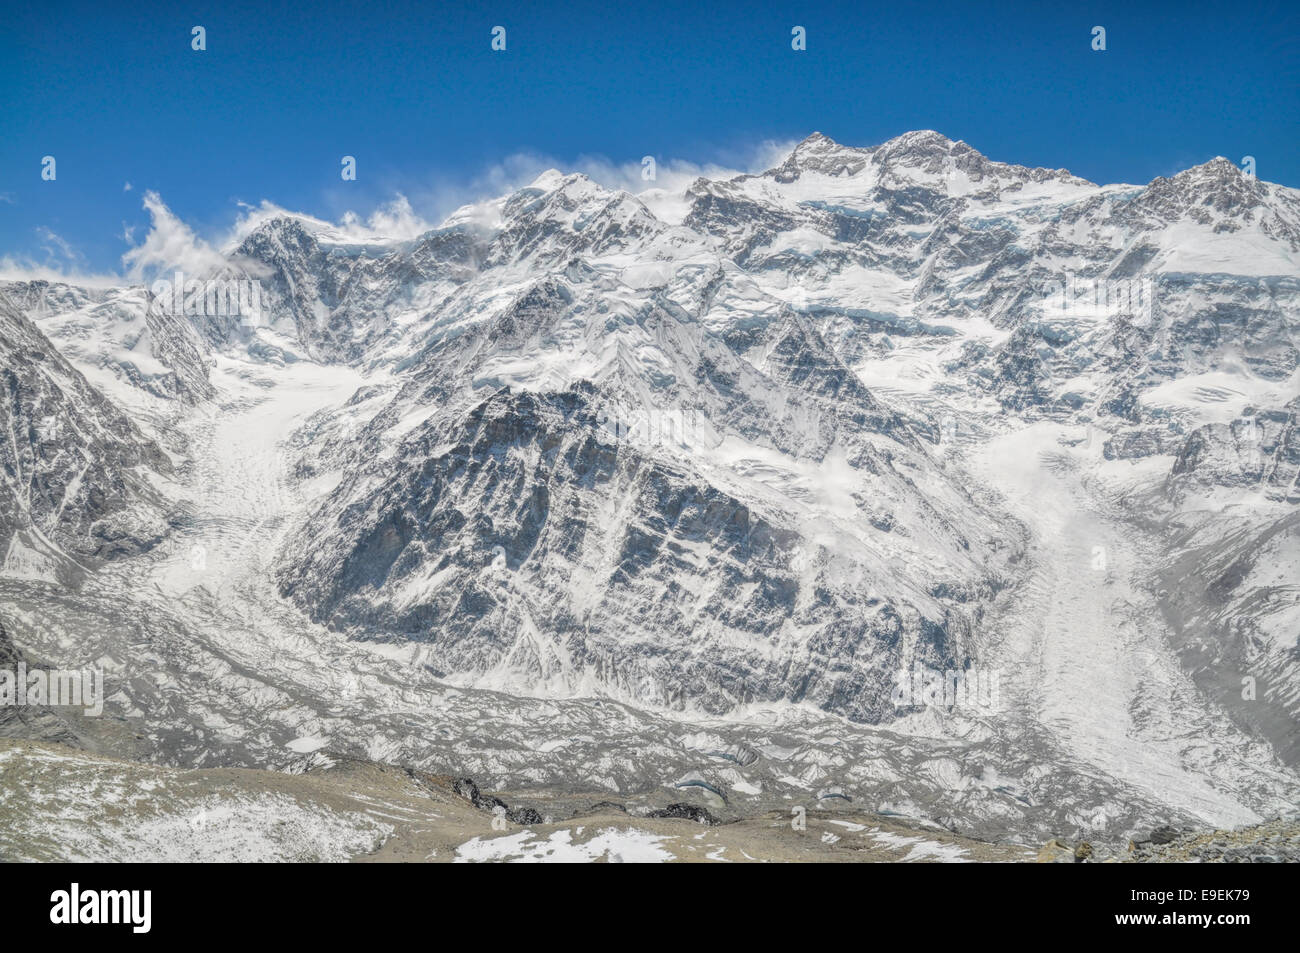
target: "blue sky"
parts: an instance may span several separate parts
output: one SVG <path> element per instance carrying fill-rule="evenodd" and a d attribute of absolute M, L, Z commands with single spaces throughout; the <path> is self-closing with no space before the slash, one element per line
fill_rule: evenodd
<path fill-rule="evenodd" d="M 912 3 L 517 3 L 330 3 L 268 6 L 223 1 L 220 5 L 34 4 L 9 5 L 0 39 L 0 258 L 99 272 L 122 271 L 121 256 L 149 227 L 142 199 L 150 189 L 201 236 L 228 230 L 244 203 L 270 202 L 332 220 L 353 209 L 364 217 L 400 192 L 429 221 L 510 177 L 501 171 L 539 161 L 570 167 L 602 158 L 617 166 L 645 156 L 746 169 L 768 143 L 796 141 L 815 129 L 849 145 L 873 145 L 910 129 L 933 128 L 998 160 L 1068 169 L 1092 181 L 1142 183 L 1214 157 L 1254 155 L 1260 178 L 1300 188 L 1300 3 Z M 341 156 L 357 157 L 358 181 L 341 181 Z M 507 52 L 490 51 L 494 25 L 507 27 Z M 807 28 L 807 51 L 791 51 L 791 26 Z M 1091 50 L 1092 26 L 1107 28 L 1107 51 Z M 190 50 L 193 25 L 207 30 L 207 51 Z M 57 158 L 57 180 L 41 181 L 44 155 Z"/>

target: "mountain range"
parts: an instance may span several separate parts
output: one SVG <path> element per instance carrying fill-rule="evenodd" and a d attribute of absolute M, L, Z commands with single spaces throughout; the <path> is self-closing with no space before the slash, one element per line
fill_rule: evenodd
<path fill-rule="evenodd" d="M 244 767 L 303 773 L 347 757 L 472 777 L 487 789 L 697 800 L 721 817 L 837 802 L 926 821 L 966 836 L 1019 841 L 1081 831 L 1118 841 L 1143 825 L 1257 823 L 1292 810 L 1300 794 L 1300 192 L 1253 178 L 1222 157 L 1144 186 L 1092 184 L 1067 172 L 993 162 L 966 144 L 925 130 L 862 149 L 813 133 L 769 171 L 632 194 L 552 169 L 518 191 L 465 207 L 416 239 L 373 237 L 289 212 L 264 215 L 230 241 L 202 281 L 257 284 L 257 314 L 180 313 L 152 286 L 11 278 L 0 283 L 0 619 L 9 653 L 56 667 L 103 667 L 110 690 L 105 717 L 0 721 L 0 734 L 76 743 L 91 753 L 179 768 Z M 982 679 L 979 699 L 903 691 L 931 674 Z"/>

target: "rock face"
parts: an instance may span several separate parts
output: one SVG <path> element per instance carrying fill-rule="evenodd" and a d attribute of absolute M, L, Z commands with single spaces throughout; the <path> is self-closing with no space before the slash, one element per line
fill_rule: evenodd
<path fill-rule="evenodd" d="M 0 432 L 8 437 L 0 442 L 0 548 L 6 552 L 6 572 L 65 578 L 78 570 L 80 562 L 145 551 L 161 539 L 167 528 L 159 513 L 164 503 L 151 481 L 172 471 L 168 456 L 127 417 L 84 379 L 30 320 L 0 296 Z"/>
<path fill-rule="evenodd" d="M 111 380 L 133 387 L 155 397 L 194 405 L 216 396 L 209 380 L 209 351 L 198 331 L 186 316 L 174 314 L 142 288 L 91 290 L 40 280 L 0 282 L 0 291 L 20 312 L 37 323 L 63 355 Z"/>
<path fill-rule="evenodd" d="M 221 276 L 261 282 L 264 320 L 153 314 L 146 291 L 16 283 L 0 324 L 8 397 L 0 430 L 0 542 L 11 543 L 0 592 L 24 606 L 22 644 L 66 652 L 66 630 L 127 669 L 125 695 L 150 725 L 139 742 L 157 758 L 200 763 L 218 737 L 227 757 L 298 770 L 323 737 L 350 754 L 473 777 L 500 791 L 538 784 L 719 794 L 719 812 L 839 800 L 999 837 L 1084 830 L 1097 857 L 1140 825 L 1232 825 L 1274 816 L 1297 796 L 1300 408 L 1300 195 L 1216 160 L 1145 186 L 1096 186 L 1065 172 L 995 162 L 935 132 L 920 131 L 865 149 L 811 135 L 773 170 L 632 195 L 552 170 L 513 193 L 465 208 L 420 237 L 368 237 L 288 213 L 265 219 L 230 248 Z M 58 556 L 104 562 L 86 595 L 14 583 L 19 567 Z M 174 455 L 179 500 L 155 498 Z M 170 528 L 156 516 L 174 502 L 191 514 Z"/>
<path fill-rule="evenodd" d="M 61 744 L 76 748 L 84 747 L 76 730 L 63 719 L 56 709 L 38 706 L 24 706 L 0 705 L 0 738 L 21 738 Z M 0 619 L 0 672 L 9 672 L 15 678 L 20 671 L 19 664 L 26 664 L 28 672 L 38 667 L 12 641 Z"/>
<path fill-rule="evenodd" d="M 720 713 L 761 700 L 807 701 L 871 722 L 887 716 L 893 678 L 905 648 L 941 669 L 964 667 L 972 616 L 963 602 L 995 585 L 971 558 L 972 544 L 956 530 L 960 503 L 976 509 L 957 486 L 936 487 L 927 499 L 909 477 L 923 462 L 914 437 L 865 394 L 841 393 L 834 409 L 805 400 L 801 410 L 823 427 L 802 447 L 740 399 L 721 409 L 743 428 L 810 458 L 809 468 L 827 467 L 832 448 L 865 473 L 855 491 L 877 519 L 868 547 L 842 531 L 841 546 L 857 543 L 864 551 L 843 556 L 827 545 L 809 547 L 790 508 L 711 483 L 688 453 L 666 455 L 611 431 L 607 410 L 619 391 L 581 383 L 559 394 L 499 391 L 457 418 L 436 419 L 408 433 L 379 465 L 369 465 L 341 484 L 290 548 L 304 555 L 281 570 L 282 591 L 318 619 L 359 634 L 429 642 L 431 665 L 445 673 L 496 687 L 567 692 L 597 685 L 642 701 Z M 878 563 L 893 534 L 938 540 L 930 554 L 951 554 L 956 576 L 945 590 L 909 584 Z M 380 461 L 396 415 L 385 411 L 364 436 Z"/>
<path fill-rule="evenodd" d="M 428 642 L 432 666 L 460 683 L 543 693 L 596 685 L 634 700 L 724 712 L 759 701 L 806 701 L 869 722 L 888 716 L 890 682 L 904 654 L 941 670 L 968 667 L 978 650 L 970 636 L 984 606 L 1003 587 L 1014 552 L 987 513 L 941 465 L 945 416 L 886 385 L 915 412 L 905 415 L 864 382 L 863 368 L 886 382 L 893 351 L 949 353 L 935 396 L 955 387 L 1018 417 L 1107 427 L 1107 460 L 1174 456 L 1165 492 L 1174 506 L 1196 485 L 1264 486 L 1285 503 L 1295 478 L 1294 413 L 1281 407 L 1257 412 L 1260 456 L 1243 471 L 1238 422 L 1193 425 L 1194 415 L 1153 404 L 1148 395 L 1177 378 L 1218 368 L 1227 335 L 1240 339 L 1259 376 L 1279 383 L 1296 365 L 1294 279 L 1196 275 L 1177 228 L 1212 236 L 1260 231 L 1284 273 L 1295 269 L 1298 206 L 1293 192 L 1248 179 L 1221 160 L 1145 188 L 1096 187 L 1065 172 L 992 163 L 964 144 L 922 131 L 872 149 L 853 149 L 814 134 L 770 173 L 692 184 L 679 220 L 659 218 L 642 200 L 555 172 L 476 216 L 466 212 L 413 245 L 369 249 L 331 244 L 296 220 L 274 220 L 244 241 L 239 252 L 272 268 L 275 291 L 307 348 L 339 360 L 397 361 L 404 372 L 389 395 L 369 395 L 304 471 L 348 474 L 288 548 L 277 574 L 283 592 L 318 620 L 358 637 Z M 954 433 L 988 425 L 955 399 L 947 419 Z M 1002 329 L 994 341 L 971 333 L 978 320 Z M 824 493 L 843 476 L 841 503 Z"/>
<path fill-rule="evenodd" d="M 1099 853 L 1090 842 L 1080 840 L 1073 846 L 1060 839 L 1049 840 L 1039 851 L 1035 860 L 1040 863 L 1124 862 L 1129 863 L 1273 863 L 1300 862 L 1300 822 L 1291 816 L 1229 830 L 1180 829 L 1167 825 L 1135 832 L 1129 839 L 1126 852 L 1115 852 L 1104 849 Z"/>

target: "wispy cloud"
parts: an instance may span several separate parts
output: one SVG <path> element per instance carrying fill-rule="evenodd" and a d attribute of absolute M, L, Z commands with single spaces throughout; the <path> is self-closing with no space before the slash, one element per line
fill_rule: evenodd
<path fill-rule="evenodd" d="M 142 281 L 152 274 L 171 269 L 179 269 L 195 276 L 207 275 L 224 267 L 227 261 L 219 252 L 197 235 L 164 204 L 158 193 L 149 190 L 144 197 L 143 206 L 151 217 L 151 226 L 142 243 L 133 247 L 121 257 L 128 278 L 133 281 Z"/>
<path fill-rule="evenodd" d="M 75 268 L 85 266 L 85 259 L 83 255 L 61 236 L 48 227 L 41 227 L 36 229 L 36 234 L 42 250 L 46 255 L 46 265 L 56 268 L 64 267 Z"/>
<path fill-rule="evenodd" d="M 435 224 L 416 214 L 406 196 L 399 193 L 395 198 L 381 205 L 363 220 L 357 212 L 346 211 L 337 223 L 332 223 L 301 212 L 293 212 L 264 199 L 258 206 L 240 204 L 243 210 L 231 232 L 220 244 L 228 255 L 237 244 L 267 221 L 278 217 L 291 216 L 310 223 L 318 231 L 337 241 L 355 242 L 360 244 L 410 240 L 434 228 Z"/>
<path fill-rule="evenodd" d="M 44 253 L 44 261 L 38 261 L 29 256 L 6 255 L 0 258 L 0 280 L 16 280 L 23 281 L 38 280 L 79 285 L 85 287 L 106 287 L 121 285 L 122 276 L 92 273 L 88 270 L 85 256 L 63 237 L 46 227 L 35 229 L 39 250 Z"/>
<path fill-rule="evenodd" d="M 96 288 L 118 286 L 122 285 L 122 277 L 117 275 L 89 272 L 86 257 L 66 239 L 48 227 L 36 228 L 36 236 L 39 249 L 44 255 L 44 261 L 38 261 L 30 256 L 6 255 L 0 258 L 0 280 L 16 280 L 20 281 L 41 280 Z"/>

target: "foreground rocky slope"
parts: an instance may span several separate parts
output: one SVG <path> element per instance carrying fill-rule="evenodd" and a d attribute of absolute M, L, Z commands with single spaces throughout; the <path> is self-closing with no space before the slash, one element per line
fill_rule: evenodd
<path fill-rule="evenodd" d="M 0 861 L 201 862 L 652 862 L 1019 862 L 1032 856 L 1024 847 L 985 843 L 854 811 L 781 812 L 720 825 L 646 805 L 616 803 L 595 795 L 554 801 L 534 793 L 529 800 L 537 819 L 522 826 L 469 803 L 453 779 L 344 760 L 299 776 L 244 770 L 177 771 L 91 757 L 58 745 L 0 742 Z"/>
<path fill-rule="evenodd" d="M 1279 819 L 1263 824 L 1227 831 L 1179 831 L 1169 828 L 1159 829 L 1136 839 L 1130 844 L 1130 859 L 1135 862 L 1178 863 L 1277 863 L 1300 862 L 1300 824 L 1294 816 L 1288 819 Z"/>
<path fill-rule="evenodd" d="M 1039 863 L 1281 863 L 1300 862 L 1300 822 L 1292 815 L 1261 824 L 1245 826 L 1230 830 L 1199 830 L 1164 826 L 1135 833 L 1125 848 L 1095 845 L 1085 839 L 1072 844 L 1058 839 L 1051 840 L 1038 851 L 1036 859 Z"/>

